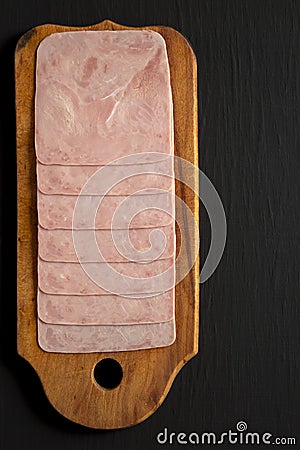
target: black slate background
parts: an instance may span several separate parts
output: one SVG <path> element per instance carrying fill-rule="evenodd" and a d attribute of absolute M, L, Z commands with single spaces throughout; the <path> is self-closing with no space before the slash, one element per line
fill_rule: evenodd
<path fill-rule="evenodd" d="M 269 432 L 276 436 L 294 436 L 299 439 L 295 448 L 300 448 L 299 329 L 299 183 L 300 105 L 300 2 L 285 0 L 178 0 L 144 1 L 88 0 L 18 1 L 0 0 L 0 140 L 2 176 L 2 283 L 0 337 L 0 450 L 35 449 L 51 450 L 122 449 L 160 448 L 155 436 L 166 426 L 170 432 L 225 432 L 234 428 L 239 419 L 246 421 L 250 431 Z M 213 277 L 202 286 L 200 352 L 179 374 L 165 402 L 153 416 L 140 425 L 127 430 L 106 432 L 89 430 L 73 424 L 60 416 L 49 404 L 45 397 L 39 380 L 29 365 L 16 355 L 16 279 L 15 256 L 16 211 L 15 138 L 13 54 L 17 39 L 29 28 L 45 23 L 86 25 L 108 19 L 128 25 L 136 26 L 159 24 L 173 26 L 187 37 L 195 51 L 198 60 L 199 86 L 200 161 L 202 169 L 214 183 L 223 201 L 228 221 L 228 241 L 222 261 Z M 202 209 L 201 240 L 201 256 L 205 257 L 209 245 L 210 229 L 206 214 Z"/>

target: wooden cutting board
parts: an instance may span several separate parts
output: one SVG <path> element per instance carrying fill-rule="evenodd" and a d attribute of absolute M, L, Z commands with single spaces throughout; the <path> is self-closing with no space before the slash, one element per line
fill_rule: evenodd
<path fill-rule="evenodd" d="M 161 405 L 167 394 L 176 375 L 185 363 L 197 353 L 198 346 L 199 298 L 199 257 L 190 272 L 176 287 L 176 340 L 173 345 L 163 348 L 125 352 L 81 354 L 46 353 L 37 344 L 37 307 L 36 303 L 37 281 L 37 219 L 34 132 L 35 59 L 37 46 L 47 36 L 56 32 L 80 30 L 122 30 L 131 28 L 108 21 L 97 24 L 82 28 L 53 25 L 44 25 L 31 29 L 18 40 L 15 56 L 17 142 L 18 248 L 17 288 L 18 298 L 18 353 L 33 366 L 40 378 L 49 401 L 62 415 L 75 422 L 91 428 L 111 429 L 126 427 L 139 423 L 148 417 Z M 174 109 L 175 143 L 175 154 L 198 166 L 197 105 L 197 80 L 195 55 L 188 43 L 182 35 L 173 29 L 161 26 L 142 27 L 153 30 L 161 34 L 166 42 L 170 67 Z M 123 371 L 123 379 L 116 389 L 104 389 L 95 382 L 93 371 L 95 365 L 104 358 L 112 358 L 121 364 Z M 199 218 L 198 196 L 182 183 L 176 182 L 176 193 L 192 211 L 197 222 Z M 191 256 L 189 242 L 199 238 L 195 230 L 184 229 L 185 245 L 183 249 L 187 259 Z M 177 207 L 176 216 L 181 222 L 185 219 L 183 210 Z M 197 188 L 198 180 L 196 171 L 191 184 Z M 174 170 L 178 174 L 182 169 L 179 163 Z M 177 241 L 179 246 L 181 240 L 177 229 Z"/>

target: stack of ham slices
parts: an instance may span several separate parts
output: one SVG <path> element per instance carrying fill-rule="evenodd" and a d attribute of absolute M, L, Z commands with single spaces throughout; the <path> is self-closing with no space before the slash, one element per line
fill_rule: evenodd
<path fill-rule="evenodd" d="M 38 248 L 38 340 L 42 349 L 51 352 L 74 353 L 124 351 L 167 346 L 175 341 L 175 315 L 174 311 L 175 273 L 174 165 L 173 120 L 172 99 L 168 61 L 165 42 L 159 33 L 144 30 L 140 31 L 77 31 L 52 34 L 43 40 L 38 49 L 36 74 L 35 123 L 35 143 L 37 166 Z"/>

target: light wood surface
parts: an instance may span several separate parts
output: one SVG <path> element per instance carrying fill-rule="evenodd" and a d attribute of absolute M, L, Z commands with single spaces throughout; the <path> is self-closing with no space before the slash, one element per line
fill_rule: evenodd
<path fill-rule="evenodd" d="M 82 28 L 53 25 L 42 25 L 30 30 L 22 36 L 17 45 L 15 58 L 17 135 L 18 251 L 17 285 L 18 297 L 18 353 L 22 356 L 34 367 L 40 378 L 49 401 L 62 415 L 75 422 L 88 427 L 106 429 L 128 427 L 144 420 L 158 408 L 165 398 L 176 375 L 185 363 L 197 353 L 198 347 L 199 301 L 199 257 L 191 271 L 176 287 L 176 340 L 174 344 L 164 348 L 126 352 L 78 354 L 45 353 L 37 344 L 36 302 L 37 280 L 37 221 L 34 131 L 35 56 L 37 47 L 43 38 L 55 32 L 75 30 L 119 30 L 131 28 L 107 21 L 97 24 Z M 174 107 L 175 147 L 175 154 L 198 166 L 197 107 L 197 88 L 196 59 L 188 43 L 181 34 L 171 28 L 160 26 L 142 27 L 159 32 L 166 40 L 170 68 Z M 117 388 L 110 390 L 99 387 L 93 377 L 93 368 L 98 361 L 108 357 L 117 360 L 123 368 L 123 380 Z M 198 197 L 182 183 L 176 182 L 176 193 L 193 212 L 197 221 L 199 217 Z M 191 257 L 189 243 L 199 237 L 194 230 L 184 229 L 186 244 L 183 250 L 186 258 Z M 175 213 L 180 222 L 184 221 L 184 213 L 179 207 Z M 196 174 L 192 183 L 198 186 L 198 179 Z M 177 229 L 178 246 L 181 241 Z M 182 169 L 177 166 L 177 171 Z"/>

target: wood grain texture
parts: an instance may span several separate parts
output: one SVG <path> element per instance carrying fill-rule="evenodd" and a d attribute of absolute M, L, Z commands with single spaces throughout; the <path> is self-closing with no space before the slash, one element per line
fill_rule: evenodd
<path fill-rule="evenodd" d="M 26 359 L 35 369 L 41 380 L 48 399 L 59 412 L 71 420 L 89 427 L 106 429 L 128 427 L 145 419 L 154 412 L 163 401 L 176 375 L 185 363 L 197 353 L 199 309 L 199 262 L 198 258 L 192 270 L 176 288 L 176 324 L 177 338 L 173 345 L 165 348 L 127 352 L 80 354 L 68 354 L 48 353 L 41 350 L 37 343 L 36 310 L 37 270 L 37 230 L 36 185 L 34 139 L 34 123 L 35 55 L 37 47 L 43 38 L 54 32 L 85 29 L 94 30 L 112 29 L 111 30 L 130 28 L 108 21 L 93 26 L 81 28 L 52 25 L 44 25 L 32 29 L 22 36 L 17 45 L 15 57 L 17 134 L 18 246 L 18 353 Z M 152 26 L 147 28 L 159 32 L 166 41 L 170 66 L 174 108 L 175 136 L 175 154 L 198 166 L 197 133 L 197 103 L 196 60 L 190 46 L 180 33 L 168 27 Z M 120 362 L 124 374 L 122 382 L 116 389 L 106 390 L 99 387 L 93 379 L 93 366 L 104 357 L 111 357 Z M 193 192 L 182 184 L 176 183 L 176 194 L 183 199 L 198 220 L 198 199 Z M 187 258 L 189 253 L 188 242 L 192 239 L 198 239 L 194 230 L 185 230 L 187 246 L 183 249 Z M 178 209 L 176 213 L 179 220 L 184 220 L 184 212 Z M 198 180 L 196 176 L 193 183 L 198 187 Z"/>

